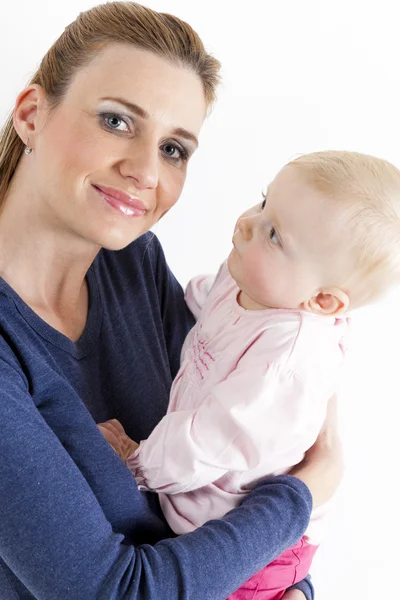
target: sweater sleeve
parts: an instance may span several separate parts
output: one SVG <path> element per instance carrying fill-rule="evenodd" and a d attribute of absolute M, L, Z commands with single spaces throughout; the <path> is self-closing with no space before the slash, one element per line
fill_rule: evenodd
<path fill-rule="evenodd" d="M 312 584 L 310 576 L 308 575 L 305 579 L 292 586 L 288 589 L 296 589 L 303 592 L 304 595 L 306 600 L 314 600 L 314 588 Z"/>
<path fill-rule="evenodd" d="M 2 351 L 0 359 L 0 408 L 2 432 L 0 438 L 0 504 L 3 510 L 0 525 L 0 555 L 13 573 L 38 600 L 52 598 L 82 600 L 155 600 L 161 598 L 184 600 L 224 599 L 251 575 L 300 538 L 308 524 L 311 508 L 311 497 L 307 488 L 296 478 L 284 476 L 263 482 L 246 498 L 241 506 L 228 514 L 223 520 L 210 522 L 193 533 L 174 539 L 164 540 L 154 545 L 132 545 L 121 535 L 113 531 L 91 489 L 79 469 L 37 409 L 29 392 L 29 383 Z"/>

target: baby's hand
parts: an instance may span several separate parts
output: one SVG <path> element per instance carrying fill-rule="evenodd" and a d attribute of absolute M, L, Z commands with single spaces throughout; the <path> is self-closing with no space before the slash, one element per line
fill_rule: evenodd
<path fill-rule="evenodd" d="M 105 438 L 119 456 L 125 462 L 130 455 L 138 448 L 138 444 L 127 435 L 121 423 L 115 419 L 111 419 L 111 420 L 98 424 L 99 429 Z"/>

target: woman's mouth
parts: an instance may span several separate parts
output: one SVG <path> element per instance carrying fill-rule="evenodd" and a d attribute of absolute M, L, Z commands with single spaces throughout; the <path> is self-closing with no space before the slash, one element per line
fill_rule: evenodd
<path fill-rule="evenodd" d="M 124 215 L 130 217 L 135 217 L 142 216 L 147 210 L 143 203 L 138 198 L 116 189 L 107 186 L 92 184 L 92 186 L 107 204 Z"/>

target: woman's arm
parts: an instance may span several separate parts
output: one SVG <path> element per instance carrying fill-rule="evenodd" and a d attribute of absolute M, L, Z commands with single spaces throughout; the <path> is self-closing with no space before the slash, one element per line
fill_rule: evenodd
<path fill-rule="evenodd" d="M 334 395 L 328 403 L 326 418 L 320 433 L 313 447 L 307 452 L 304 460 L 290 472 L 308 483 L 313 491 L 314 508 L 329 500 L 340 484 L 344 469 L 342 446 L 338 433 L 337 410 L 337 399 Z M 314 589 L 309 575 L 302 581 L 288 589 L 282 600 L 314 600 Z"/>
<path fill-rule="evenodd" d="M 157 600 L 161 598 L 185 600 L 224 599 L 251 575 L 299 539 L 307 526 L 311 508 L 311 496 L 305 485 L 297 479 L 287 476 L 263 482 L 246 498 L 241 507 L 229 513 L 223 520 L 210 522 L 191 534 L 159 542 L 155 546 L 143 545 L 136 547 L 129 545 L 122 535 L 113 531 L 93 493 L 79 469 L 35 407 L 22 376 L 6 361 L 0 359 L 0 399 L 2 431 L 0 438 L 0 504 L 2 508 L 0 527 L 0 554 L 6 565 L 38 600 L 51 598 L 80 600 L 95 599 Z"/>
<path fill-rule="evenodd" d="M 122 426 L 117 420 L 113 419 L 113 420 L 98 425 L 99 429 L 110 444 L 123 461 L 125 462 L 130 455 L 137 449 L 138 445 L 127 436 Z M 283 597 L 283 600 L 314 600 L 314 589 L 309 575 L 306 578 L 289 588 Z"/>
<path fill-rule="evenodd" d="M 307 452 L 303 461 L 293 469 L 292 473 L 309 484 L 314 494 L 314 508 L 328 501 L 340 483 L 343 471 L 343 460 L 341 444 L 337 429 L 337 400 L 335 396 L 330 399 L 328 404 L 326 418 L 314 446 Z M 314 600 L 314 590 L 309 576 L 288 589 L 282 600 Z M 116 452 L 120 451 L 118 437 L 125 432 L 119 423 L 116 428 L 114 423 L 110 423 L 110 428 L 116 439 L 115 446 Z"/>
<path fill-rule="evenodd" d="M 338 420 L 337 399 L 336 394 L 330 398 L 327 407 L 326 418 L 316 441 L 312 447 L 306 452 L 304 460 L 291 470 L 290 474 L 302 480 L 312 492 L 313 502 L 313 509 L 321 506 L 330 500 L 336 491 L 342 479 L 344 470 L 344 463 L 342 445 L 338 431 Z"/>

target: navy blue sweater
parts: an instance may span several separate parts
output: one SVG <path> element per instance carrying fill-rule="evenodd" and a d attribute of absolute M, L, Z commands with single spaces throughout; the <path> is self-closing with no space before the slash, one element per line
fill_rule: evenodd
<path fill-rule="evenodd" d="M 149 233 L 120 252 L 101 251 L 88 272 L 90 304 L 86 329 L 76 344 L 41 320 L 0 277 L 0 599 L 80 600 L 145 599 L 223 600 L 247 578 L 300 538 L 308 523 L 312 503 L 308 489 L 298 479 L 285 475 L 262 483 L 244 500 L 243 504 L 221 520 L 210 522 L 192 533 L 174 539 L 161 514 L 156 495 L 139 492 L 130 473 L 99 432 L 95 423 L 118 417 L 133 440 L 145 439 L 166 411 L 172 378 L 178 369 L 181 345 L 194 319 L 185 307 L 182 290 L 167 267 L 159 242 Z"/>

